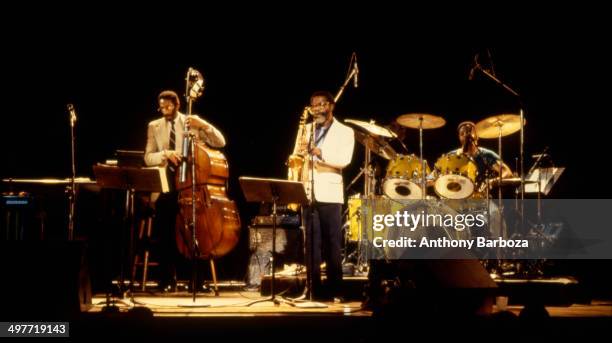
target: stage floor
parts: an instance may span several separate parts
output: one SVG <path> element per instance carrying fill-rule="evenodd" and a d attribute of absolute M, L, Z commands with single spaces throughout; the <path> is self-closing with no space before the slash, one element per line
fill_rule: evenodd
<path fill-rule="evenodd" d="M 266 300 L 270 297 L 262 297 L 259 292 L 249 291 L 238 292 L 234 291 L 221 291 L 218 297 L 213 294 L 198 293 L 194 303 L 191 293 L 184 292 L 168 294 L 136 293 L 133 299 L 127 298 L 119 301 L 115 304 L 120 312 L 126 312 L 135 307 L 145 307 L 152 311 L 154 317 L 196 317 L 219 316 L 290 316 L 294 315 L 345 316 L 373 316 L 371 311 L 362 309 L 362 303 L 358 301 L 349 301 L 344 303 L 322 302 L 294 302 L 282 301 L 277 305 L 270 301 L 265 301 L 248 305 L 257 300 Z M 612 300 L 594 300 L 589 304 L 574 304 L 570 306 L 546 306 L 546 309 L 551 317 L 568 317 L 577 318 L 612 317 Z M 93 307 L 89 308 L 89 313 L 100 313 L 106 304 L 105 294 L 99 294 L 92 298 Z M 508 306 L 504 309 L 519 315 L 524 306 Z M 493 309 L 494 313 L 503 310 L 494 305 Z"/>
<path fill-rule="evenodd" d="M 394 339 L 400 333 L 411 336 L 421 333 L 434 334 L 438 337 L 449 335 L 455 338 L 459 336 L 475 340 L 503 335 L 517 335 L 535 332 L 536 337 L 585 337 L 606 334 L 612 326 L 612 300 L 596 300 L 588 304 L 576 304 L 569 306 L 546 306 L 550 318 L 519 318 L 523 306 L 507 306 L 504 312 L 495 306 L 493 315 L 470 317 L 448 317 L 443 313 L 438 316 L 416 315 L 406 307 L 406 313 L 400 312 L 389 315 L 379 315 L 363 308 L 361 301 L 352 301 L 340 304 L 324 302 L 325 307 L 306 308 L 283 303 L 277 305 L 267 301 L 247 306 L 250 302 L 267 298 L 254 291 L 221 290 L 219 295 L 199 293 L 194 304 L 191 295 L 185 292 L 169 294 L 134 293 L 133 303 L 128 297 L 117 303 L 118 312 L 102 312 L 106 302 L 104 294 L 97 294 L 93 299 L 93 306 L 71 323 L 71 337 L 96 338 L 138 337 L 143 338 L 170 338 L 181 337 L 249 339 L 259 341 L 306 342 L 341 341 L 380 342 Z"/>
<path fill-rule="evenodd" d="M 276 297 L 281 301 L 278 305 L 270 301 L 264 301 L 257 303 L 252 303 L 258 300 L 265 300 L 271 298 L 261 296 L 259 292 L 251 291 L 220 291 L 219 296 L 213 294 L 198 293 L 194 303 L 192 294 L 185 292 L 166 294 L 135 293 L 133 299 L 127 298 L 116 304 L 120 311 L 127 311 L 135 306 L 146 307 L 152 311 L 155 317 L 176 317 L 237 316 L 267 316 L 290 315 L 322 315 L 345 316 L 371 316 L 371 311 L 361 310 L 361 301 L 352 301 L 343 303 L 323 302 L 295 302 L 283 301 L 283 297 Z M 91 302 L 95 305 L 88 311 L 93 313 L 101 311 L 106 304 L 106 299 L 104 294 L 94 296 Z"/>

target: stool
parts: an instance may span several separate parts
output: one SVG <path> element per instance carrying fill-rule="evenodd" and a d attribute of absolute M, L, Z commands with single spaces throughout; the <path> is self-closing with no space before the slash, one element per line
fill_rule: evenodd
<path fill-rule="evenodd" d="M 160 264 L 156 262 L 151 262 L 149 259 L 150 253 L 149 248 L 149 244 L 146 244 L 142 252 L 142 258 L 140 254 L 136 254 L 134 258 L 132 269 L 132 280 L 135 280 L 138 266 L 142 266 L 142 273 L 141 290 L 144 291 L 146 290 L 146 283 L 148 275 L 149 266 L 157 266 Z M 138 237 L 139 241 L 143 241 L 143 237 L 150 241 L 152 232 L 153 217 L 152 213 L 150 213 L 140 220 L 139 225 L 139 230 Z"/>

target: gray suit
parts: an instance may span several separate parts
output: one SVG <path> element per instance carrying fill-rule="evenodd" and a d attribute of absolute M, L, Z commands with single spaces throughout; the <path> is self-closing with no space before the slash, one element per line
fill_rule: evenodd
<path fill-rule="evenodd" d="M 163 151 L 169 150 L 170 122 L 163 117 L 152 121 L 148 125 L 147 142 L 145 152 L 145 162 L 147 166 L 164 166 L 168 163 Z M 211 125 L 211 129 L 207 130 L 200 129 L 196 136 L 212 148 L 221 148 L 225 146 L 225 140 L 220 131 Z M 176 139 L 175 152 L 182 153 L 183 134 L 184 122 L 187 116 L 179 112 L 174 120 Z"/>

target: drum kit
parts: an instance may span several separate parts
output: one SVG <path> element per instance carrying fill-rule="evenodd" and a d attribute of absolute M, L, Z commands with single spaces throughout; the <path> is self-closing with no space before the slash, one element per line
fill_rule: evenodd
<path fill-rule="evenodd" d="M 423 156 L 423 136 L 424 130 L 436 129 L 444 126 L 447 122 L 441 117 L 430 114 L 412 113 L 399 116 L 395 122 L 404 127 L 419 130 L 419 155 L 398 153 L 389 143 L 393 140 L 399 140 L 397 134 L 385 127 L 378 125 L 374 122 L 368 122 L 349 119 L 344 121 L 356 129 L 355 134 L 356 140 L 364 146 L 366 151 L 365 166 L 359 176 L 366 174 L 366 188 L 363 193 L 366 198 L 374 196 L 373 187 L 367 187 L 373 183 L 368 178 L 374 177 L 373 173 L 368 172 L 372 152 L 388 161 L 385 177 L 382 181 L 382 193 L 389 198 L 402 200 L 409 199 L 422 199 L 426 198 L 428 186 L 432 186 L 435 192 L 440 198 L 449 199 L 466 199 L 472 197 L 481 189 L 477 183 L 478 171 L 477 165 L 471 156 L 459 153 L 443 154 L 436 162 L 434 166 L 435 176 Z M 520 130 L 520 116 L 512 114 L 503 114 L 486 118 L 476 124 L 476 132 L 478 137 L 484 139 L 498 138 L 498 153 L 501 159 L 502 148 L 501 138 L 512 134 Z M 494 180 L 496 185 L 514 185 L 517 178 Z"/>
<path fill-rule="evenodd" d="M 501 174 L 493 180 L 487 180 L 480 175 L 476 161 L 468 155 L 460 152 L 444 154 L 438 158 L 432 171 L 424 157 L 423 131 L 444 127 L 446 119 L 436 115 L 421 113 L 401 114 L 395 121 L 399 126 L 419 131 L 419 156 L 410 153 L 396 133 L 388 128 L 378 125 L 374 121 L 368 122 L 350 119 L 344 121 L 355 129 L 355 137 L 365 148 L 364 166 L 349 186 L 364 175 L 364 189 L 362 197 L 349 197 L 350 225 L 349 240 L 354 241 L 360 237 L 359 231 L 355 218 L 361 198 L 385 197 L 393 200 L 444 199 L 458 200 L 465 199 L 479 199 L 488 198 L 492 187 L 500 188 L 510 186 L 517 187 L 521 185 L 521 177 L 503 179 Z M 502 114 L 489 117 L 476 124 L 476 135 L 483 139 L 498 138 L 498 155 L 502 158 L 502 137 L 508 136 L 521 130 L 521 116 L 513 114 Z M 377 180 L 371 162 L 372 152 L 388 161 L 385 174 Z M 399 142 L 405 151 L 397 152 L 392 146 L 392 141 Z M 376 195 L 375 186 L 379 180 L 381 184 L 380 191 Z"/>

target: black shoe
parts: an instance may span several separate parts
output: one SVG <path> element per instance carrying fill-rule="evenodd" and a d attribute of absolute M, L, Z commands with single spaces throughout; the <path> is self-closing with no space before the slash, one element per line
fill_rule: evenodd
<path fill-rule="evenodd" d="M 260 290 L 260 286 L 258 285 L 252 284 L 254 285 L 245 285 L 247 286 L 243 287 L 243 291 L 250 292 L 259 292 Z"/>
<path fill-rule="evenodd" d="M 336 296 L 333 298 L 333 302 L 336 304 L 341 304 L 346 303 L 346 299 L 345 301 L 344 297 L 340 296 Z"/>

